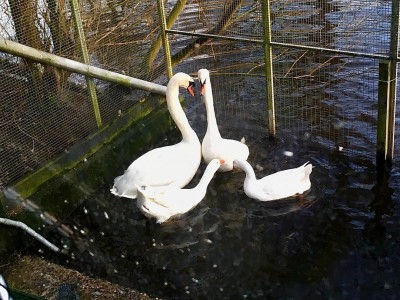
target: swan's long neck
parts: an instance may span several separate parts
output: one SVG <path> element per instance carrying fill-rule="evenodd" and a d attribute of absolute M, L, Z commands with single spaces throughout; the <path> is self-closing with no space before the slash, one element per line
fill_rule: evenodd
<path fill-rule="evenodd" d="M 197 185 L 194 189 L 201 191 L 204 191 L 204 193 L 206 192 L 207 188 L 213 177 L 216 171 L 215 168 L 211 168 L 211 166 L 208 166 L 204 172 L 203 176 L 202 177 Z"/>
<path fill-rule="evenodd" d="M 242 162 L 241 165 L 242 169 L 244 170 L 246 175 L 245 180 L 245 182 L 249 182 L 251 180 L 256 180 L 256 176 L 254 170 L 249 163 Z"/>
<path fill-rule="evenodd" d="M 184 141 L 190 141 L 188 140 L 198 139 L 197 135 L 191 127 L 179 101 L 179 87 L 176 83 L 167 90 L 166 98 L 168 109 L 174 121 L 181 132 Z"/>
<path fill-rule="evenodd" d="M 220 136 L 220 134 L 218 128 L 216 117 L 213 102 L 213 98 L 212 89 L 210 81 L 210 80 L 209 76 L 206 80 L 205 86 L 206 88 L 203 96 L 206 108 L 207 114 L 207 131 L 218 136 Z"/>

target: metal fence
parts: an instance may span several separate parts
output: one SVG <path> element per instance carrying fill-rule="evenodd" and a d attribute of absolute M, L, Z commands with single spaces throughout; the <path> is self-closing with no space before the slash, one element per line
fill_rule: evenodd
<path fill-rule="evenodd" d="M 267 128 L 271 115 L 268 111 L 267 96 L 272 87 L 266 86 L 265 43 L 265 16 L 262 11 L 268 3 L 270 8 L 271 28 L 270 44 L 273 56 L 275 114 L 277 133 L 290 131 L 293 136 L 310 137 L 323 147 L 342 147 L 369 159 L 375 158 L 379 63 L 383 59 L 393 60 L 393 41 L 398 32 L 398 13 L 392 14 L 392 2 L 376 0 L 268 1 L 233 0 L 164 1 L 173 72 L 184 71 L 195 75 L 196 70 L 205 67 L 211 70 L 216 101 L 215 106 L 223 128 L 226 120 L 230 120 L 230 126 L 248 133 L 261 124 Z M 56 1 L 0 0 L 0 37 L 67 58 L 83 62 L 82 47 L 87 49 L 89 62 L 93 66 L 162 84 L 167 81 L 167 65 L 163 50 L 158 7 L 156 2 L 135 0 L 81 1 L 78 9 L 86 43 L 79 39 L 79 25 L 74 18 L 73 2 Z M 6 53 L 0 52 L 0 115 L 0 187 L 16 180 L 67 149 L 98 129 L 87 78 L 82 75 Z M 96 79 L 94 83 L 102 124 L 106 124 L 127 110 L 145 96 L 147 92 Z M 198 104 L 191 115 L 192 121 L 204 124 L 204 108 Z M 400 138 L 398 131 L 395 140 Z"/>
<path fill-rule="evenodd" d="M 223 116 L 225 103 L 237 102 L 239 110 L 251 117 L 258 116 L 271 126 L 271 117 L 267 112 L 267 98 L 264 102 L 263 114 L 259 113 L 261 106 L 253 91 L 256 86 L 266 96 L 270 86 L 263 87 L 266 80 L 258 76 L 265 76 L 268 71 L 265 65 L 265 44 L 269 43 L 273 51 L 274 104 L 277 132 L 290 131 L 292 136 L 303 137 L 325 148 L 332 149 L 336 148 L 364 159 L 375 160 L 376 149 L 380 147 L 377 134 L 379 120 L 378 111 L 378 99 L 390 98 L 384 118 L 386 129 L 383 140 L 389 160 L 396 157 L 396 153 L 392 153 L 394 140 L 400 140 L 399 131 L 393 132 L 395 122 L 399 122 L 399 113 L 395 114 L 395 80 L 398 57 L 398 2 L 360 0 L 348 1 L 224 1 L 188 1 L 187 7 L 168 32 L 173 49 L 178 52 L 171 55 L 178 57 L 185 50 L 197 58 L 185 64 L 193 64 L 192 70 L 207 64 L 215 76 L 237 76 L 239 95 L 222 92 L 216 108 Z M 379 78 L 379 65 L 383 62 L 390 64 L 392 69 L 391 78 Z M 263 10 L 269 10 L 271 36 L 265 36 L 263 29 L 267 20 L 263 15 Z M 379 94 L 379 81 L 392 83 L 386 94 Z M 219 87 L 231 91 L 233 82 L 224 80 Z M 231 112 L 227 110 L 227 117 L 232 118 Z M 240 93 L 244 88 L 248 94 Z M 245 107 L 238 105 L 245 102 Z"/>
<path fill-rule="evenodd" d="M 0 97 L 0 187 L 20 178 L 55 156 L 66 151 L 70 147 L 98 129 L 90 92 L 85 76 L 7 53 L 0 53 L 0 80 L 1 84 Z M 152 45 L 159 33 L 157 7 L 153 1 L 120 1 L 81 1 L 79 12 L 86 42 L 82 45 L 88 50 L 90 64 L 97 67 L 142 79 L 163 83 L 167 80 L 163 67 L 164 59 L 159 45 Z M 1 0 L 0 5 L 0 38 L 17 42 L 30 47 L 70 59 L 83 62 L 81 43 L 70 2 L 66 1 L 27 1 Z M 102 125 L 106 124 L 126 111 L 146 95 L 143 90 L 129 88 L 102 80 L 95 79 L 96 98 L 100 111 Z"/>

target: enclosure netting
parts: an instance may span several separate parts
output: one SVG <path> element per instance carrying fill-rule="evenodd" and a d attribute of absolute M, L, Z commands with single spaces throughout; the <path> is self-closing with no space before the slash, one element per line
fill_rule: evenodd
<path fill-rule="evenodd" d="M 97 130 L 96 121 L 84 76 L 37 63 L 8 54 L 0 53 L 1 106 L 0 111 L 0 186 L 5 185 L 28 173 L 55 156 L 66 151 L 70 147 Z M 160 46 L 155 43 L 159 24 L 156 1 L 81 1 L 81 15 L 86 37 L 86 44 L 92 65 L 116 72 L 142 79 L 165 83 L 166 79 L 162 65 L 164 60 L 160 53 Z M 12 40 L 34 48 L 78 61 L 82 61 L 69 1 L 28 1 L 0 0 L 0 38 Z M 131 89 L 99 80 L 94 80 L 96 87 L 102 123 L 106 124 L 126 111 L 146 95 L 144 91 Z"/>
<path fill-rule="evenodd" d="M 272 42 L 285 43 L 273 48 L 273 57 L 277 134 L 284 132 L 316 142 L 323 147 L 343 149 L 370 159 L 375 157 L 377 107 L 378 59 L 290 47 L 285 44 L 319 47 L 378 55 L 388 55 L 391 29 L 391 1 L 366 0 L 348 1 L 325 0 L 319 1 L 271 1 Z M 215 106 L 221 129 L 229 135 L 235 129 L 242 130 L 243 135 L 253 135 L 255 141 L 262 125 L 266 136 L 268 123 L 266 97 L 262 7 L 261 1 L 215 0 L 211 1 L 170 1 L 165 3 L 171 29 L 195 33 L 213 34 L 214 38 L 175 34 L 169 34 L 174 72 L 183 71 L 195 76 L 199 68 L 210 69 L 215 99 Z M 1 107 L 0 136 L 0 187 L 14 181 L 97 130 L 96 123 L 84 77 L 0 52 Z M 108 70 L 163 84 L 167 81 L 161 41 L 156 1 L 81 1 L 81 13 L 91 64 Z M 16 41 L 35 48 L 82 62 L 69 2 L 51 0 L 34 2 L 28 1 L 0 0 L 0 37 Z M 103 125 L 126 111 L 147 94 L 142 91 L 125 88 L 95 79 Z M 192 104 L 194 113 L 188 116 L 204 130 L 204 106 L 198 101 Z M 397 130 L 396 141 L 400 138 Z"/>
<path fill-rule="evenodd" d="M 274 91 L 276 108 L 277 136 L 285 132 L 300 139 L 306 139 L 328 149 L 337 149 L 370 160 L 375 159 L 378 86 L 378 71 L 379 57 L 389 55 L 391 24 L 391 3 L 379 1 L 270 1 L 271 10 L 273 53 Z M 211 69 L 214 95 L 216 92 L 215 107 L 223 128 L 225 117 L 240 128 L 246 123 L 249 130 L 254 119 L 267 124 L 264 51 L 262 43 L 258 42 L 263 40 L 262 5 L 260 1 L 189 1 L 187 7 L 171 29 L 199 34 L 221 35 L 221 38 L 189 37 L 176 34 L 170 35 L 173 54 L 180 58 L 186 50 L 194 59 L 185 61 L 180 67 L 192 70 L 204 67 Z M 347 55 L 334 50 L 355 52 L 361 55 Z M 332 50 L 308 49 L 303 46 Z M 246 118 L 253 121 L 241 122 L 240 118 Z M 398 132 L 395 140 L 400 140 Z M 226 37 L 233 38 L 227 42 Z"/>

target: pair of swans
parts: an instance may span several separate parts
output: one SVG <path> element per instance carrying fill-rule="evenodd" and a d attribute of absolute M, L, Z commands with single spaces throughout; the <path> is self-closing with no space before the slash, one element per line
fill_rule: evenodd
<path fill-rule="evenodd" d="M 255 177 L 250 174 L 255 172 L 247 161 L 249 150 L 245 144 L 235 140 L 222 138 L 219 132 L 213 105 L 212 89 L 208 70 L 202 69 L 197 72 L 201 87 L 201 94 L 205 103 L 207 112 L 207 131 L 201 144 L 196 134 L 190 125 L 179 101 L 179 87 L 186 88 L 193 97 L 194 79 L 185 73 L 177 73 L 170 80 L 167 86 L 166 98 L 168 109 L 182 135 L 182 141 L 174 145 L 154 149 L 144 154 L 135 160 L 122 175 L 115 178 L 113 187 L 110 191 L 115 195 L 134 199 L 138 198 L 137 205 L 145 216 L 156 218 L 159 223 L 163 222 L 175 215 L 185 213 L 198 204 L 204 197 L 209 183 L 217 171 L 225 172 L 230 171 L 236 166 L 246 172 L 246 178 L 244 186 L 247 196 L 263 201 L 270 200 L 262 197 L 257 193 L 252 192 L 252 189 L 263 190 L 257 187 L 268 180 L 259 180 L 254 185 Z M 192 180 L 201 162 L 201 156 L 208 165 L 198 185 L 192 189 L 181 189 Z M 299 178 L 292 178 L 292 187 L 299 186 Z M 286 181 L 282 174 L 275 176 L 276 180 Z M 275 191 L 275 198 L 279 193 L 278 188 L 271 186 Z M 292 195 L 303 192 L 298 191 Z"/>

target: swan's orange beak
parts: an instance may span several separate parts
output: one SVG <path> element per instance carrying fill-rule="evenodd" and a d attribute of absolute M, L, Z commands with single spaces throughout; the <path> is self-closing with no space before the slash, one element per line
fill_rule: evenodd
<path fill-rule="evenodd" d="M 189 87 L 188 85 L 187 91 L 191 94 L 189 95 L 194 96 L 194 92 L 193 88 L 195 87 L 195 83 L 193 82 L 189 82 Z"/>
<path fill-rule="evenodd" d="M 219 159 L 221 165 L 225 163 L 225 160 L 221 159 Z"/>

